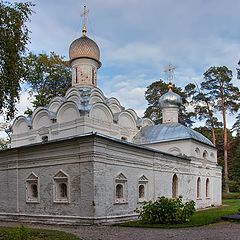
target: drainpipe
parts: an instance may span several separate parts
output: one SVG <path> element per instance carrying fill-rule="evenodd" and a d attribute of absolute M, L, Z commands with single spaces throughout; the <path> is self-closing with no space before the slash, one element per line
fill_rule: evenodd
<path fill-rule="evenodd" d="M 17 202 L 16 203 L 16 210 L 18 214 L 19 212 L 19 165 L 18 167 L 19 161 L 19 150 L 17 150 L 17 154 L 16 167 L 16 177 L 17 183 L 16 196 L 17 194 L 16 199 Z"/>

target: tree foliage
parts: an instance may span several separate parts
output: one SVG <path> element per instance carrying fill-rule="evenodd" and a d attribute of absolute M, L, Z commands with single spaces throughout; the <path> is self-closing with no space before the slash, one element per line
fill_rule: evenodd
<path fill-rule="evenodd" d="M 25 76 L 25 70 L 22 57 L 26 50 L 26 46 L 29 41 L 29 32 L 28 28 L 26 24 L 30 19 L 29 18 L 32 13 L 31 7 L 34 5 L 30 2 L 22 3 L 11 3 L 0 0 L 0 5 L 0 110 L 2 114 L 5 109 L 6 113 L 6 118 L 9 119 L 13 118 L 16 110 L 15 105 L 19 99 L 20 83 L 21 79 Z"/>
<path fill-rule="evenodd" d="M 232 80 L 232 72 L 227 67 L 223 66 L 224 67 L 212 67 L 207 70 L 204 74 L 204 81 L 200 83 L 200 88 L 194 84 L 189 84 L 187 88 L 188 93 L 191 98 L 191 103 L 194 104 L 195 108 L 196 115 L 199 120 L 206 119 L 205 126 L 212 131 L 212 137 L 211 139 L 216 146 L 218 150 L 218 163 L 224 167 L 224 177 L 223 181 L 225 186 L 224 189 L 227 193 L 229 191 L 228 184 L 228 166 L 232 159 L 229 160 L 228 153 L 231 148 L 231 144 L 233 138 L 230 132 L 227 128 L 227 113 L 233 114 L 237 112 L 239 108 L 239 98 L 240 96 L 238 87 L 233 85 Z M 235 131 L 239 129 L 239 118 L 233 127 Z M 222 115 L 222 119 L 219 119 L 218 115 Z"/>
<path fill-rule="evenodd" d="M 148 117 L 154 121 L 157 124 L 162 122 L 162 114 L 159 105 L 159 98 L 168 91 L 168 88 L 169 84 L 164 82 L 163 80 L 160 80 L 153 83 L 147 87 L 147 89 L 145 93 L 145 98 L 148 102 L 148 106 L 145 112 L 144 113 L 144 117 Z M 183 103 L 179 113 L 179 122 L 180 122 L 185 125 L 190 126 L 193 124 L 192 117 L 193 117 L 193 113 L 186 110 L 186 108 L 188 104 L 187 97 L 188 97 L 186 92 L 179 87 L 175 85 L 173 85 L 173 91 L 182 97 L 182 101 Z"/>
<path fill-rule="evenodd" d="M 195 117 L 198 121 L 202 122 L 201 121 L 205 120 L 205 126 L 209 128 L 211 131 L 211 136 L 210 140 L 212 141 L 215 146 L 216 144 L 216 136 L 215 129 L 221 127 L 222 127 L 222 123 L 218 121 L 218 118 L 214 116 L 215 112 L 215 103 L 214 98 L 211 97 L 206 94 L 205 95 L 204 89 L 198 87 L 196 84 L 190 83 L 185 88 L 186 93 L 187 93 L 190 100 L 189 100 L 192 106 L 194 106 Z"/>
<path fill-rule="evenodd" d="M 25 68 L 27 72 L 25 80 L 27 84 L 27 86 L 35 97 L 33 104 L 34 107 L 45 106 L 49 103 L 52 98 L 56 96 L 64 96 L 67 90 L 71 85 L 71 72 L 68 61 L 65 61 L 63 57 L 60 56 L 53 52 L 49 55 L 45 54 L 41 54 L 37 55 L 30 53 L 24 58 Z M 31 111 L 27 112 L 31 114 Z"/>
<path fill-rule="evenodd" d="M 3 150 L 8 148 L 9 147 L 9 143 L 10 143 L 8 139 L 6 139 L 0 138 L 0 150 Z"/>
<path fill-rule="evenodd" d="M 222 116 L 223 127 L 224 135 L 223 133 L 224 143 L 224 178 L 225 186 L 224 190 L 229 193 L 228 180 L 228 143 L 227 120 L 227 112 L 233 113 L 238 111 L 239 107 L 239 98 L 240 96 L 238 87 L 234 86 L 232 82 L 231 83 L 232 77 L 232 71 L 227 68 L 228 67 L 222 66 L 224 67 L 212 67 L 207 70 L 204 74 L 204 80 L 201 84 L 201 88 L 203 91 L 205 96 L 209 99 L 213 99 L 214 103 L 213 107 L 215 110 L 220 112 Z"/>

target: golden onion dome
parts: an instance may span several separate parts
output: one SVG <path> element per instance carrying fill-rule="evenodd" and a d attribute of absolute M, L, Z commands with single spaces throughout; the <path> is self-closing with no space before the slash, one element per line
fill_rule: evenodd
<path fill-rule="evenodd" d="M 93 40 L 89 38 L 84 34 L 83 36 L 77 39 L 72 42 L 69 49 L 69 53 L 70 61 L 81 58 L 89 58 L 95 60 L 100 63 L 99 61 L 100 59 L 100 51 L 98 46 Z"/>

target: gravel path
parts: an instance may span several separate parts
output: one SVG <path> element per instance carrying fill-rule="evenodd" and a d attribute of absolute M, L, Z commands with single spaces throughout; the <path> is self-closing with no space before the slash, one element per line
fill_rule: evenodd
<path fill-rule="evenodd" d="M 161 229 L 139 228 L 133 228 L 106 226 L 77 226 L 75 227 L 65 226 L 30 224 L 24 224 L 33 228 L 37 228 L 54 229 L 72 233 L 78 236 L 83 240 L 196 240 L 240 240 L 240 223 L 223 222 L 206 226 L 190 228 L 174 229 Z M 19 225 L 18 223 L 8 222 L 0 222 L 0 226 L 15 226 Z"/>

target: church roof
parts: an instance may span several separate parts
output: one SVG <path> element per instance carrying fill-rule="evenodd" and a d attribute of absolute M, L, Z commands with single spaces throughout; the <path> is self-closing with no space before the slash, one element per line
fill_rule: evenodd
<path fill-rule="evenodd" d="M 138 134 L 135 137 L 133 142 L 140 144 L 144 144 L 157 143 L 172 141 L 189 139 L 193 139 L 200 142 L 214 147 L 213 143 L 207 138 L 198 132 L 179 123 L 169 123 L 165 124 L 161 124 L 152 126 L 147 126 L 142 128 Z"/>
<path fill-rule="evenodd" d="M 100 58 L 100 51 L 98 45 L 91 39 L 84 35 L 83 36 L 77 39 L 72 42 L 69 49 L 69 53 L 70 61 L 80 58 L 90 58 L 95 60 L 99 62 Z"/>

